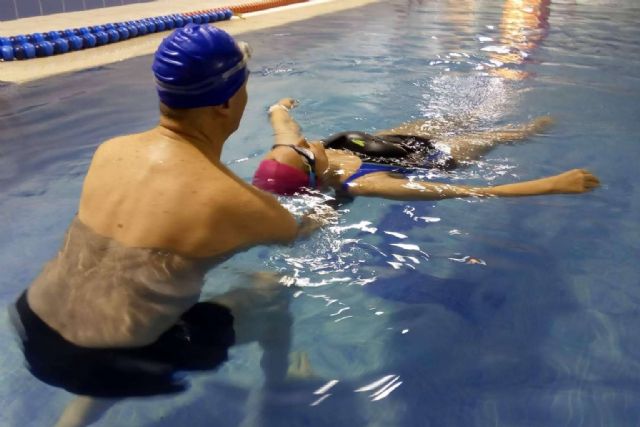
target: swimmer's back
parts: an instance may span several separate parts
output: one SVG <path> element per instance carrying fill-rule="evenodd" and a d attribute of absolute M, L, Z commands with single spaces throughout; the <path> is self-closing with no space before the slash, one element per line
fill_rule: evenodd
<path fill-rule="evenodd" d="M 78 217 L 83 223 L 99 234 L 113 239 L 126 246 L 165 249 L 193 257 L 209 257 L 229 254 L 252 244 L 291 241 L 296 234 L 296 223 L 274 198 L 258 191 L 238 178 L 219 162 L 211 160 L 194 146 L 186 142 L 169 139 L 154 130 L 145 133 L 112 139 L 101 145 L 94 156 L 83 187 Z"/>

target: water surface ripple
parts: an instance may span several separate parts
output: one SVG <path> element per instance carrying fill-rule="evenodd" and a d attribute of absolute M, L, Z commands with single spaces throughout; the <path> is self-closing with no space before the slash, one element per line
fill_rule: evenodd
<path fill-rule="evenodd" d="M 458 120 L 456 126 L 440 128 L 442 136 L 487 129 L 548 114 L 557 118 L 554 127 L 528 141 L 499 147 L 481 160 L 451 173 L 424 172 L 413 178 L 472 184 L 499 184 L 585 166 L 602 178 L 602 189 L 587 195 L 512 199 L 403 202 L 361 198 L 343 208 L 338 223 L 290 247 L 256 248 L 232 259 L 208 275 L 203 295 L 210 296 L 242 285 L 248 271 L 269 270 L 283 274 L 282 285 L 291 287 L 292 350 L 307 354 L 314 376 L 292 382 L 282 390 L 264 389 L 258 345 L 234 348 L 229 362 L 218 372 L 190 376 L 192 387 L 185 395 L 119 402 L 97 425 L 176 426 L 488 426 L 640 426 L 640 291 L 638 260 L 640 194 L 633 180 L 640 155 L 640 8 L 635 1 L 464 0 L 392 0 L 345 12 L 242 36 L 254 46 L 249 104 L 241 128 L 225 146 L 224 162 L 247 181 L 272 141 L 265 108 L 284 95 L 301 100 L 295 115 L 309 139 L 348 129 L 374 132 L 416 119 Z M 0 85 L 0 270 L 0 297 L 6 306 L 24 289 L 55 250 L 77 205 L 83 177 L 97 143 L 115 135 L 140 131 L 155 124 L 157 104 L 149 71 L 151 57 L 146 57 L 20 86 Z M 0 341 L 4 347 L 0 372 L 0 425 L 51 425 L 71 396 L 40 384 L 27 373 L 5 316 L 0 317 Z M 296 215 L 320 199 L 282 199 Z"/>

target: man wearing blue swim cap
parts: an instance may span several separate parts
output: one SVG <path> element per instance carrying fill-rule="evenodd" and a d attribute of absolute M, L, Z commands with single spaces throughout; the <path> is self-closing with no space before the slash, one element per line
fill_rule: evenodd
<path fill-rule="evenodd" d="M 246 84 L 249 73 L 247 63 L 251 53 L 246 43 L 236 43 L 230 35 L 219 29 L 211 26 L 190 24 L 164 39 L 156 53 L 152 67 L 155 77 L 159 98 L 164 105 L 172 109 L 190 109 L 224 104 Z"/>
<path fill-rule="evenodd" d="M 187 385 L 175 375 L 176 371 L 214 369 L 226 360 L 229 346 L 257 339 L 264 349 L 263 366 L 267 383 L 281 381 L 287 372 L 290 317 L 287 310 L 288 292 L 273 276 L 260 275 L 259 288 L 236 290 L 209 301 L 199 301 L 205 273 L 235 253 L 260 244 L 287 243 L 319 226 L 323 221 L 309 216 L 300 223 L 272 197 L 241 180 L 219 160 L 225 141 L 239 126 L 247 101 L 248 47 L 213 26 L 191 24 L 172 33 L 163 41 L 154 57 L 153 70 L 160 103 L 159 125 L 142 133 L 117 137 L 101 144 L 95 153 L 83 184 L 78 213 L 71 223 L 59 252 L 15 303 L 12 318 L 22 338 L 23 350 L 32 373 L 44 382 L 82 396 L 67 407 L 58 425 L 86 425 L 96 420 L 116 399 L 131 396 L 145 396 L 182 391 Z"/>

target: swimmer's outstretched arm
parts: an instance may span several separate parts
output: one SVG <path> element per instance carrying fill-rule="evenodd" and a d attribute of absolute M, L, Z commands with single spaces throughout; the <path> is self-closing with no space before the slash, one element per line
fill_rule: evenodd
<path fill-rule="evenodd" d="M 519 197 L 552 194 L 574 194 L 587 192 L 595 188 L 600 184 L 598 178 L 584 169 L 573 169 L 557 175 L 534 180 L 495 186 L 482 187 L 462 186 L 431 182 L 410 181 L 405 179 L 397 179 L 386 173 L 373 173 L 354 180 L 349 187 L 349 194 L 353 196 L 359 196 L 378 197 L 399 200 L 436 200 L 452 198 L 473 197 Z"/>
<path fill-rule="evenodd" d="M 290 145 L 297 145 L 298 142 L 305 139 L 298 124 L 289 114 L 289 110 L 298 104 L 293 98 L 283 98 L 269 108 L 269 113 L 270 121 L 274 131 L 275 144 Z M 336 220 L 337 213 L 334 209 L 327 205 L 319 205 L 302 216 L 299 222 L 295 239 L 303 239 L 308 237 L 316 231 L 325 226 L 332 223 Z"/>
<path fill-rule="evenodd" d="M 303 137 L 299 124 L 289 115 L 289 110 L 295 107 L 298 103 L 292 98 L 283 98 L 269 108 L 269 114 L 271 125 L 274 131 L 275 144 L 294 145 L 305 138 Z"/>

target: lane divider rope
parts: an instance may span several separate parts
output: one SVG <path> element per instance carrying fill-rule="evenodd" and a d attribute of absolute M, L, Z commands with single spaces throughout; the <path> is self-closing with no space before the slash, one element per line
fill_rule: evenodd
<path fill-rule="evenodd" d="M 23 60 L 62 54 L 69 52 L 106 45 L 157 32 L 168 31 L 185 26 L 189 23 L 203 24 L 229 20 L 235 15 L 263 10 L 307 1 L 309 0 L 264 0 L 239 4 L 234 6 L 188 12 L 99 25 L 54 31 L 6 37 L 0 36 L 0 60 L 4 61 Z"/>

